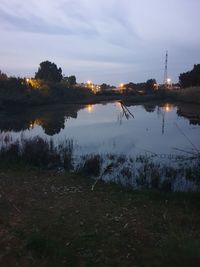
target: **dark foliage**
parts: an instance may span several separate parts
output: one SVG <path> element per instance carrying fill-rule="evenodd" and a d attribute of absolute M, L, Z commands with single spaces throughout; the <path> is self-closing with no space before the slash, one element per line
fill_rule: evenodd
<path fill-rule="evenodd" d="M 62 145 L 57 149 L 50 140 L 49 142 L 39 137 L 34 137 L 36 138 L 30 139 L 22 140 L 21 145 L 18 141 L 12 144 L 8 144 L 5 146 L 1 147 L 0 152 L 0 161 L 9 163 L 9 164 L 22 162 L 22 163 L 33 166 L 45 169 L 53 169 L 62 168 L 66 170 L 69 170 L 73 168 L 72 160 L 73 152 L 73 143 L 70 141 Z"/>
<path fill-rule="evenodd" d="M 68 79 L 69 86 L 73 86 L 76 85 L 76 78 L 73 74 L 72 76 L 69 76 Z"/>
<path fill-rule="evenodd" d="M 24 79 L 12 77 L 8 77 L 0 72 L 0 108 L 2 107 L 4 108 L 16 106 L 28 106 L 45 104 L 56 103 L 64 103 L 68 102 L 77 101 L 90 98 L 93 94 L 92 91 L 87 88 L 82 88 L 74 87 L 76 80 L 76 76 L 70 76 L 68 81 L 66 83 L 63 79 L 62 82 L 48 81 L 43 80 L 31 79 L 28 81 Z"/>
<path fill-rule="evenodd" d="M 43 61 L 45 62 L 41 62 L 38 70 L 35 75 L 35 78 L 38 79 L 39 79 L 52 82 L 60 82 L 62 79 L 63 78 L 62 73 L 62 69 L 57 67 L 57 65 L 56 64 L 49 61 Z"/>
<path fill-rule="evenodd" d="M 145 90 L 146 84 L 147 83 L 135 83 L 131 82 L 127 84 L 125 84 L 125 86 L 126 90 L 134 92 L 141 91 Z"/>
<path fill-rule="evenodd" d="M 7 78 L 7 75 L 0 70 L 0 80 L 7 80 L 8 76 Z"/>
<path fill-rule="evenodd" d="M 146 90 L 149 91 L 153 91 L 156 83 L 157 83 L 155 79 L 150 79 L 148 80 L 147 81 L 145 87 Z"/>
<path fill-rule="evenodd" d="M 200 64 L 197 64 L 196 66 L 195 64 L 192 70 L 185 73 L 180 74 L 179 79 L 179 80 L 181 87 L 185 88 L 188 87 L 196 86 L 200 86 Z"/>
<path fill-rule="evenodd" d="M 104 92 L 105 91 L 110 91 L 115 88 L 114 86 L 104 83 L 102 84 L 101 84 L 100 88 L 102 89 L 100 90 Z"/>
<path fill-rule="evenodd" d="M 94 176 L 98 176 L 100 173 L 101 169 L 101 165 L 102 161 L 100 156 L 98 155 L 94 155 L 95 156 L 91 156 L 89 159 L 88 158 L 85 162 L 82 169 L 83 173 L 85 173 L 87 175 Z"/>

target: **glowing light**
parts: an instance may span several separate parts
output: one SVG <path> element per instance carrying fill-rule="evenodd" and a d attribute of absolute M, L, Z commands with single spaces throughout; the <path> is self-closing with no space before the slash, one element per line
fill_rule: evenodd
<path fill-rule="evenodd" d="M 27 84 L 30 80 L 29 78 L 26 78 L 26 79 Z"/>
<path fill-rule="evenodd" d="M 120 85 L 120 88 L 123 88 L 124 86 L 124 84 L 122 82 Z"/>
<path fill-rule="evenodd" d="M 93 105 L 87 105 L 87 110 L 90 114 L 93 110 Z"/>
<path fill-rule="evenodd" d="M 88 80 L 87 83 L 89 85 L 93 84 L 92 83 L 92 82 Z"/>
<path fill-rule="evenodd" d="M 169 77 L 167 80 L 167 84 L 170 84 L 171 83 L 171 79 Z"/>
<path fill-rule="evenodd" d="M 155 90 L 158 90 L 159 86 L 157 83 L 153 83 L 155 84 L 153 85 Z"/>
<path fill-rule="evenodd" d="M 168 106 L 164 109 L 168 112 L 170 111 L 170 108 Z"/>
<path fill-rule="evenodd" d="M 164 105 L 163 109 L 166 113 L 167 112 L 171 112 L 173 108 L 173 105 L 167 103 L 166 105 L 165 103 L 165 107 Z"/>

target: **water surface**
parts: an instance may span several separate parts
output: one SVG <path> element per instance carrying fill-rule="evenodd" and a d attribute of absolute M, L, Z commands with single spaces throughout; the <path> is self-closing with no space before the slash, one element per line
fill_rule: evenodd
<path fill-rule="evenodd" d="M 38 108 L 33 108 L 27 111 L 22 110 L 5 112 L 0 114 L 0 143 L 17 140 L 15 139 L 24 138 L 39 136 L 48 140 L 52 139 L 56 145 L 68 139 L 73 139 L 74 143 L 75 154 L 79 155 L 91 153 L 104 153 L 134 155 L 150 153 L 154 153 L 164 157 L 164 155 L 175 155 L 180 154 L 184 151 L 191 152 L 191 151 L 200 150 L 200 116 L 198 106 L 190 105 L 173 105 L 169 103 L 161 104 L 132 105 L 126 106 L 121 105 L 118 101 L 114 103 L 87 105 L 77 105 L 53 106 Z"/>

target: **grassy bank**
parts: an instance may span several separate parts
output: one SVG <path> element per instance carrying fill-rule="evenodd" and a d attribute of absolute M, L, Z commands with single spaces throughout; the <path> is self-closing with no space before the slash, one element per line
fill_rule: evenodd
<path fill-rule="evenodd" d="M 79 156 L 74 154 L 74 144 L 73 140 L 68 140 L 56 146 L 52 140 L 45 140 L 38 136 L 28 139 L 20 138 L 14 142 L 8 134 L 1 140 L 0 155 L 0 167 L 9 168 L 13 166 L 33 166 L 42 170 L 63 171 L 70 171 L 83 173 L 98 180 L 111 181 L 129 188 L 136 189 L 155 189 L 163 191 L 200 191 L 200 158 L 199 151 L 189 151 L 190 155 L 169 155 L 165 154 L 161 155 L 157 154 L 153 155 L 138 155 L 134 157 L 130 157 L 125 155 L 111 154 L 91 154 Z M 162 163 L 158 158 L 165 156 L 167 161 Z"/>
<path fill-rule="evenodd" d="M 0 169 L 0 261 L 0 265 L 6 267 L 18 266 L 22 267 L 37 266 L 116 266 L 147 266 L 196 267 L 200 265 L 200 216 L 199 212 L 200 204 L 199 194 L 189 193 L 169 194 L 150 191 L 136 192 L 127 190 L 112 184 L 106 184 L 99 182 L 92 191 L 93 179 L 70 173 L 60 174 L 54 172 L 40 171 L 26 168 L 22 170 L 18 168 L 10 170 Z"/>

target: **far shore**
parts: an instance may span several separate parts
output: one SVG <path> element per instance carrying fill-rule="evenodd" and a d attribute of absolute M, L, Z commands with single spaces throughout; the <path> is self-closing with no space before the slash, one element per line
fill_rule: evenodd
<path fill-rule="evenodd" d="M 93 95 L 86 97 L 82 98 L 76 97 L 65 99 L 50 100 L 44 98 L 43 100 L 35 101 L 32 103 L 26 103 L 19 99 L 16 101 L 6 101 L 6 103 L 0 103 L 0 109 L 4 109 L 17 108 L 22 107 L 27 108 L 35 106 L 45 106 L 55 104 L 60 104 L 58 105 L 67 104 L 78 104 L 82 105 L 102 103 L 102 102 L 121 101 L 125 104 L 131 104 L 147 102 L 167 101 L 171 103 L 181 102 L 191 104 L 200 104 L 200 88 L 186 88 L 188 89 L 158 91 L 151 93 L 147 94 L 131 93 L 123 93 L 125 94 L 117 93 L 104 93 Z"/>

